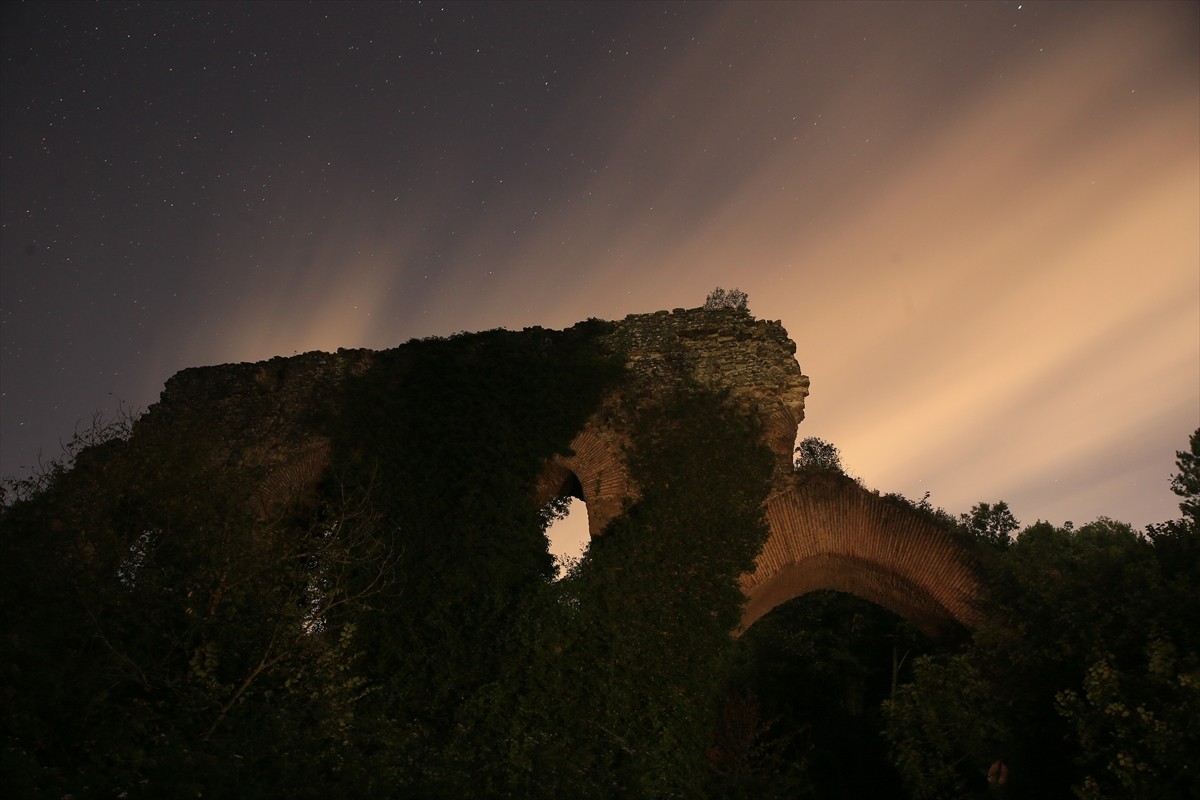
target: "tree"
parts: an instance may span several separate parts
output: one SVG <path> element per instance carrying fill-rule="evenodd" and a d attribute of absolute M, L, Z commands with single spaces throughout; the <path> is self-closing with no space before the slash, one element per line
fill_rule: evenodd
<path fill-rule="evenodd" d="M 838 448 L 833 444 L 816 437 L 807 437 L 801 441 L 795 449 L 795 458 L 794 465 L 796 469 L 816 469 L 844 473 Z"/>
<path fill-rule="evenodd" d="M 748 311 L 748 295 L 736 288 L 727 291 L 721 287 L 717 287 L 708 294 L 703 309 L 710 310 L 732 309 L 739 311 Z"/>
<path fill-rule="evenodd" d="M 80 454 L 87 450 L 113 449 L 120 448 L 129 437 L 139 414 L 121 404 L 110 418 L 99 412 L 94 414 L 89 425 L 81 428 L 78 424 L 71 437 L 62 444 L 59 456 L 47 462 L 42 462 L 28 475 L 22 478 L 6 475 L 0 482 L 0 508 L 5 508 L 24 500 L 33 498 L 47 491 L 72 468 Z"/>
<path fill-rule="evenodd" d="M 103 794 L 232 796 L 270 792 L 302 797 L 335 785 L 364 789 L 371 776 L 357 768 L 371 719 L 359 713 L 360 701 L 374 688 L 358 667 L 363 644 L 357 633 L 359 617 L 393 587 L 396 553 L 366 497 L 263 519 L 247 511 L 244 481 L 198 472 L 185 455 L 203 447 L 201 440 L 174 430 L 178 438 L 162 449 L 144 449 L 116 438 L 79 451 L 70 470 L 55 470 L 40 491 L 3 508 L 0 556 L 12 571 L 0 591 L 4 636 L 0 645 L 7 690 L 0 695 L 0 717 L 7 732 L 2 780 L 19 794 L 61 796 L 92 790 Z"/>
<path fill-rule="evenodd" d="M 1177 582 L 1191 583 L 1200 588 L 1200 428 L 1190 436 L 1190 451 L 1176 451 L 1179 472 L 1171 478 L 1171 490 L 1182 499 L 1179 506 L 1182 515 L 1179 519 L 1148 525 L 1145 532 L 1154 545 L 1165 573 Z M 1193 612 L 1197 626 L 1200 627 L 1200 603 L 1197 603 Z M 1189 609 L 1185 608 L 1181 612 L 1187 614 Z"/>
<path fill-rule="evenodd" d="M 887 708 L 887 735 L 894 760 L 914 798 L 979 797 L 988 765 L 1002 757 L 1009 768 L 1009 792 L 1024 798 L 1183 798 L 1200 796 L 1200 775 L 1190 768 L 1191 754 L 1200 750 L 1200 578 L 1194 532 L 1182 523 L 1165 523 L 1140 536 L 1130 525 L 1102 518 L 1076 529 L 1038 522 L 987 561 L 989 593 L 986 619 L 963 652 L 936 654 L 918 661 L 913 682 L 901 688 Z M 1014 522 L 1003 503 L 978 505 L 960 521 L 982 540 L 1004 542 Z M 1181 456 L 1181 469 L 1195 463 Z"/>
<path fill-rule="evenodd" d="M 994 504 L 980 503 L 973 506 L 970 512 L 961 514 L 958 523 L 974 538 L 1002 549 L 1010 544 L 1012 534 L 1020 529 L 1020 523 L 1011 512 L 1005 501 L 1000 501 Z"/>
<path fill-rule="evenodd" d="M 1184 518 L 1189 521 L 1193 527 L 1200 527 L 1200 427 L 1189 437 L 1190 451 L 1176 451 L 1178 472 L 1171 480 L 1171 491 L 1181 498 L 1179 506 Z"/>

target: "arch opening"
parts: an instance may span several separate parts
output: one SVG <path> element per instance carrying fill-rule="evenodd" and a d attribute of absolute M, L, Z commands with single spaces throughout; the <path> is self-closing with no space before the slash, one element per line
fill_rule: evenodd
<path fill-rule="evenodd" d="M 884 702 L 894 697 L 899 687 L 911 680 L 914 660 L 938 647 L 911 623 L 880 604 L 840 590 L 813 590 L 780 603 L 760 618 L 737 642 L 741 670 L 732 677 L 723 714 L 742 721 L 743 741 L 718 742 L 716 754 L 752 773 L 757 769 L 771 786 L 793 786 L 817 796 L 864 797 L 901 796 L 904 788 L 887 755 L 887 745 L 882 735 Z M 755 753 L 779 753 L 774 762 L 755 762 Z"/>
<path fill-rule="evenodd" d="M 585 558 L 590 544 L 589 519 L 586 501 L 574 496 L 565 496 L 560 498 L 563 508 L 562 514 L 551 521 L 546 530 L 549 552 L 554 557 L 555 579 L 561 578 L 574 566 Z"/>
<path fill-rule="evenodd" d="M 589 514 L 581 482 L 575 473 L 564 468 L 559 475 L 560 483 L 553 497 L 542 507 L 548 551 L 554 562 L 554 580 L 560 579 L 585 557 L 591 540 Z"/>
<path fill-rule="evenodd" d="M 559 497 L 563 497 L 575 499 L 582 501 L 585 500 L 581 482 L 576 474 L 569 470 L 565 470 L 565 475 L 557 493 Z"/>

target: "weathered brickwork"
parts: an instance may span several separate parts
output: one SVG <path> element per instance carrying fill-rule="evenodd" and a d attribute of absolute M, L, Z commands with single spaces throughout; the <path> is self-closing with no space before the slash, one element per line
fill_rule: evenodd
<path fill-rule="evenodd" d="M 766 510 L 770 536 L 756 560 L 756 571 L 741 576 L 741 588 L 748 598 L 741 625 L 743 630 L 777 605 L 803 594 L 822 589 L 847 592 L 882 605 L 915 624 L 921 631 L 934 638 L 953 632 L 956 627 L 972 628 L 980 622 L 981 587 L 978 569 L 969 551 L 925 516 L 883 499 L 842 475 L 798 472 L 789 476 L 790 487 L 769 497 Z"/>
<path fill-rule="evenodd" d="M 631 371 L 637 376 L 639 387 L 651 394 L 664 393 L 693 382 L 707 389 L 728 390 L 733 401 L 758 414 L 764 423 L 766 436 L 782 467 L 790 467 L 796 430 L 804 415 L 805 399 L 809 392 L 809 378 L 803 375 L 795 359 L 796 347 L 779 321 L 757 321 L 746 312 L 733 310 L 676 309 L 672 312 L 627 316 L 611 336 L 627 351 Z"/>
<path fill-rule="evenodd" d="M 153 405 L 134 427 L 134 441 L 162 437 L 203 426 L 203 435 L 188 440 L 204 442 L 207 466 L 256 481 L 251 501 L 258 516 L 265 517 L 284 504 L 314 489 L 328 467 L 331 453 L 329 441 L 313 429 L 313 413 L 334 400 L 345 377 L 368 370 L 373 362 L 372 350 L 340 350 L 335 353 L 312 352 L 290 357 L 276 357 L 264 362 L 232 364 L 184 369 L 168 380 L 157 404 Z"/>

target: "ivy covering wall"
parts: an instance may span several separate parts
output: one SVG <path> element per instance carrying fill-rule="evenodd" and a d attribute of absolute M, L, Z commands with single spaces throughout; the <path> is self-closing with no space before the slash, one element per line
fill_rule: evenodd
<path fill-rule="evenodd" d="M 571 437 L 624 377 L 624 355 L 603 345 L 604 322 L 562 331 L 500 331 L 418 341 L 373 356 L 372 366 L 318 396 L 308 423 L 331 442 L 332 460 L 316 491 L 267 518 L 253 514 L 252 477 L 211 465 L 237 462 L 220 438 L 220 408 L 84 451 L 73 468 L 59 471 L 38 494 L 4 509 L 3 556 L 14 568 L 4 588 L 5 779 L 30 793 L 153 796 L 426 796 L 430 797 L 701 796 L 711 780 L 706 761 L 725 687 L 724 671 L 742 600 L 737 584 L 767 534 L 760 514 L 773 462 L 753 421 L 718 395 L 698 388 L 621 410 L 638 445 L 625 456 L 641 492 L 576 569 L 556 583 L 545 537 L 546 515 L 529 500 L 544 459 L 569 447 Z"/>

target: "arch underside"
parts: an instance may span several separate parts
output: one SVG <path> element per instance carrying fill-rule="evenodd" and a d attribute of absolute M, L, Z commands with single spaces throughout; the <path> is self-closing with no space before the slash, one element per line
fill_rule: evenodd
<path fill-rule="evenodd" d="M 802 594 L 823 589 L 848 592 L 882 606 L 907 619 L 934 639 L 978 625 L 984 589 L 977 563 L 968 548 L 929 518 L 903 503 L 890 502 L 838 473 L 776 472 L 776 481 L 765 510 L 770 533 L 752 572 L 741 575 L 740 584 L 747 601 L 739 630 L 744 630 L 776 606 Z M 639 493 L 621 456 L 623 439 L 601 426 L 589 424 L 572 440 L 570 452 L 549 458 L 534 485 L 534 499 L 539 507 L 556 497 L 574 496 L 587 502 L 590 536 L 598 537 Z"/>
<path fill-rule="evenodd" d="M 571 496 L 586 501 L 588 508 L 589 531 L 592 537 L 600 536 L 609 523 L 637 493 L 620 455 L 620 442 L 613 437 L 598 435 L 589 427 L 584 428 L 572 441 L 570 455 L 556 454 L 547 461 L 534 485 L 534 501 L 539 507 L 556 497 Z"/>
<path fill-rule="evenodd" d="M 796 473 L 767 502 L 766 513 L 770 534 L 756 562 L 756 571 L 742 575 L 741 585 L 747 600 L 740 628 L 744 630 L 776 606 L 808 592 L 827 589 L 851 593 L 888 609 L 911 622 L 933 639 L 978 625 L 983 588 L 978 566 L 968 548 L 926 516 L 906 506 L 886 501 L 841 475 Z"/>
<path fill-rule="evenodd" d="M 928 637 L 936 639 L 951 633 L 962 625 L 947 609 L 921 588 L 875 564 L 834 554 L 821 554 L 781 568 L 767 581 L 760 585 L 748 599 L 741 623 L 742 631 L 776 607 L 802 595 L 821 590 L 833 590 L 851 594 L 874 603 L 909 621 Z"/>

